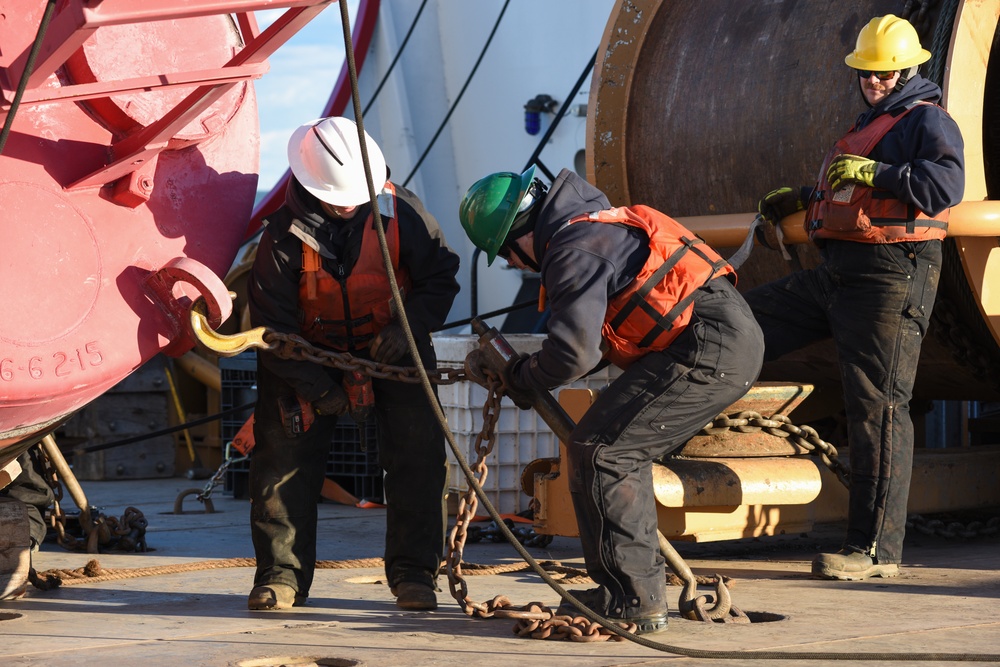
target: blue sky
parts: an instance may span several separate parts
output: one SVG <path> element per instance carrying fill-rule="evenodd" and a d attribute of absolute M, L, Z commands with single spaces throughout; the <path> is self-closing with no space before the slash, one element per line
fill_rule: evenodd
<path fill-rule="evenodd" d="M 287 169 L 286 146 L 288 138 L 296 127 L 321 115 L 341 69 L 344 58 L 343 32 L 340 6 L 336 3 L 332 3 L 282 47 L 269 59 L 270 71 L 255 82 L 260 122 L 260 171 L 259 190 L 270 190 Z M 265 28 L 286 10 L 279 9 L 256 12 L 256 17 L 261 30 Z M 358 0 L 349 0 L 348 5 L 353 26 Z"/>

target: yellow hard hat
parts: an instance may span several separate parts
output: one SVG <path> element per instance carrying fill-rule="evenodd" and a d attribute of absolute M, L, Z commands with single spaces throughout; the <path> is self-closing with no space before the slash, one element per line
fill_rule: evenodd
<path fill-rule="evenodd" d="M 931 58 L 931 53 L 921 47 L 917 32 L 907 20 L 889 14 L 873 18 L 859 33 L 854 51 L 845 57 L 845 62 L 849 67 L 860 70 L 888 71 L 905 69 L 925 62 Z"/>

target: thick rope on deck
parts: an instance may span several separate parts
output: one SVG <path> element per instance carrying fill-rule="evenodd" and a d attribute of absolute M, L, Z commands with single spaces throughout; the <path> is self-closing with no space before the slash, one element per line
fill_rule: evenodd
<path fill-rule="evenodd" d="M 51 569 L 34 575 L 39 582 L 31 581 L 36 587 L 46 590 L 60 586 L 99 582 L 217 569 L 244 567 L 256 567 L 255 558 L 231 558 L 151 567 L 137 568 L 104 569 L 96 559 L 89 560 L 85 566 L 71 570 L 61 569 Z M 336 561 L 317 561 L 316 569 L 345 569 L 382 567 L 384 562 L 380 557 L 363 559 Z"/>
<path fill-rule="evenodd" d="M 40 573 L 32 570 L 29 579 L 37 589 L 49 590 L 62 586 L 137 578 L 207 570 L 256 566 L 256 558 L 231 558 L 140 568 L 104 569 L 96 559 L 92 559 L 82 567 L 74 569 L 51 569 Z M 539 564 L 563 583 L 574 584 L 584 584 L 593 582 L 584 570 L 563 565 L 557 561 L 544 561 Z M 463 573 L 471 576 L 513 573 L 531 569 L 529 565 L 523 562 L 495 565 L 486 565 L 462 562 Z M 381 557 L 338 561 L 326 560 L 317 561 L 316 569 L 348 569 L 383 568 L 384 562 Z M 672 574 L 667 576 L 668 585 L 685 585 L 681 579 Z M 715 578 L 697 576 L 698 584 L 715 584 Z M 731 586 L 733 582 L 727 577 L 723 578 Z"/>

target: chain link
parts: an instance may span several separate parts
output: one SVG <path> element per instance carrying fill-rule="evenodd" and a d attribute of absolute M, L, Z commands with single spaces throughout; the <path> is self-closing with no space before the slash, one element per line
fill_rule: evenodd
<path fill-rule="evenodd" d="M 466 615 L 482 618 L 496 618 L 517 619 L 514 632 L 520 636 L 541 639 L 567 639 L 575 641 L 590 641 L 623 640 L 623 638 L 584 617 L 556 616 L 552 609 L 538 602 L 533 602 L 517 607 L 505 596 L 499 595 L 484 603 L 474 601 L 469 596 L 467 583 L 462 573 L 462 558 L 465 545 L 474 529 L 471 524 L 476 514 L 478 499 L 471 484 L 460 499 L 455 524 L 448 537 L 446 564 L 450 592 Z M 487 380 L 487 398 L 483 407 L 483 424 L 474 444 L 476 460 L 469 466 L 481 488 L 489 475 L 485 460 L 496 446 L 496 424 L 500 414 L 503 391 L 502 381 L 491 370 L 483 369 Z M 637 627 L 633 624 L 621 624 L 624 629 L 634 632 Z"/>
<path fill-rule="evenodd" d="M 719 415 L 701 431 L 701 435 L 718 435 L 730 430 L 746 433 L 764 431 L 776 437 L 788 438 L 791 443 L 806 453 L 816 456 L 833 472 L 845 487 L 849 488 L 850 471 L 839 458 L 835 447 L 822 439 L 814 429 L 806 425 L 796 427 L 787 416 L 777 414 L 767 419 L 755 412 L 745 411 L 733 416 Z M 952 521 L 948 522 L 938 519 L 928 519 L 915 514 L 907 517 L 906 527 L 924 534 L 950 539 L 992 536 L 1000 532 L 1000 517 L 994 517 L 984 521 L 973 521 L 968 524 Z"/>
<path fill-rule="evenodd" d="M 297 335 L 280 333 L 267 329 L 264 334 L 264 341 L 270 345 L 269 351 L 283 359 L 305 361 L 349 372 L 357 371 L 374 378 L 416 384 L 422 381 L 418 367 L 404 367 L 385 364 L 355 357 L 350 354 L 318 348 Z M 425 372 L 432 384 L 445 385 L 467 380 L 464 368 L 448 368 L 444 369 L 430 369 Z"/>
<path fill-rule="evenodd" d="M 976 520 L 966 524 L 954 521 L 946 522 L 939 519 L 928 519 L 920 515 L 914 514 L 907 518 L 906 527 L 926 535 L 936 536 L 948 539 L 968 539 L 991 536 L 1000 533 L 1000 517 L 993 517 L 985 521 Z"/>
<path fill-rule="evenodd" d="M 721 414 L 701 430 L 700 435 L 718 435 L 730 430 L 734 430 L 743 433 L 755 433 L 763 431 L 773 436 L 786 439 L 803 453 L 818 457 L 828 469 L 832 471 L 845 487 L 849 487 L 850 470 L 840 461 L 836 448 L 821 438 L 816 430 L 807 425 L 797 426 L 785 415 L 777 414 L 767 418 L 754 411 L 744 411 L 732 416 Z"/>
<path fill-rule="evenodd" d="M 54 499 L 52 508 L 49 514 L 49 526 L 56 531 L 58 545 L 68 550 L 95 553 L 102 547 L 134 552 L 147 552 L 145 534 L 148 522 L 141 511 L 133 507 L 128 507 L 120 519 L 106 516 L 96 511 L 94 507 L 89 508 L 91 525 L 81 525 L 84 538 L 78 538 L 68 533 L 66 527 L 68 516 L 62 508 L 63 487 L 54 464 L 43 448 L 39 448 L 42 477 L 53 492 Z"/>

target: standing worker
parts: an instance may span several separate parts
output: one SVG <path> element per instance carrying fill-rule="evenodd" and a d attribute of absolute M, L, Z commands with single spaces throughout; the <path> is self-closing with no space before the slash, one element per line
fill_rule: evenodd
<path fill-rule="evenodd" d="M 651 464 L 678 448 L 753 386 L 761 366 L 764 340 L 749 308 L 735 288 L 733 267 L 693 234 L 664 214 L 645 206 L 612 208 L 606 196 L 574 173 L 563 169 L 549 189 L 534 177 L 534 166 L 522 174 L 500 172 L 481 179 L 469 189 L 460 206 L 460 220 L 472 243 L 486 252 L 490 264 L 498 255 L 517 269 L 541 272 L 542 297 L 550 311 L 547 337 L 538 353 L 513 359 L 503 373 L 507 393 L 522 410 L 530 407 L 534 389 L 548 390 L 581 378 L 607 362 L 622 368 L 624 372 L 604 389 L 573 431 L 568 443 L 569 484 L 588 572 L 599 587 L 572 594 L 595 613 L 610 620 L 636 623 L 638 633 L 651 633 L 667 627 L 665 562 L 659 550 Z M 466 357 L 466 371 L 475 379 L 488 366 L 478 349 Z M 572 605 L 563 603 L 556 615 L 579 615 Z"/>
<path fill-rule="evenodd" d="M 266 218 L 249 285 L 249 310 L 253 326 L 265 326 L 281 333 L 299 335 L 318 347 L 385 364 L 413 365 L 405 333 L 398 321 L 372 211 L 357 126 L 351 119 L 335 117 L 308 122 L 294 132 L 287 147 L 291 173 L 284 206 Z M 316 559 L 317 507 L 337 418 L 356 408 L 344 387 L 341 371 L 305 360 L 283 359 L 263 351 L 259 355 L 254 432 L 256 443 L 250 465 L 251 531 L 257 562 L 254 586 L 247 601 L 249 609 L 280 609 L 305 603 L 313 578 Z M 390 379 L 371 379 L 380 466 L 385 472 L 384 487 L 386 506 L 385 573 L 399 608 L 425 610 L 436 609 L 436 579 L 443 556 L 446 515 L 444 500 L 447 476 L 444 436 L 422 386 Z M 429 333 L 441 326 L 458 291 L 459 258 L 447 245 L 438 224 L 412 192 L 392 183 L 381 150 L 366 133 L 365 144 L 395 278 L 403 295 L 405 314 L 425 368 L 437 366 Z M 299 429 L 287 412 L 302 411 Z"/>
<path fill-rule="evenodd" d="M 766 221 L 775 225 L 786 215 L 806 209 L 806 229 L 820 250 L 823 262 L 813 270 L 801 271 L 749 291 L 746 296 L 766 336 L 766 360 L 772 360 L 815 341 L 832 337 L 838 353 L 848 427 L 851 478 L 847 536 L 839 553 L 818 555 L 812 562 L 812 573 L 821 578 L 847 580 L 897 576 L 901 559 L 914 444 L 909 407 L 921 345 L 935 300 L 950 208 L 962 200 L 964 189 L 964 144 L 958 125 L 937 103 L 942 94 L 938 86 L 916 73 L 919 65 L 930 58 L 909 21 L 890 15 L 873 18 L 859 33 L 855 50 L 845 57 L 846 64 L 857 72 L 859 91 L 869 108 L 826 156 L 815 188 L 779 188 L 761 199 L 758 209 Z"/>

